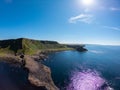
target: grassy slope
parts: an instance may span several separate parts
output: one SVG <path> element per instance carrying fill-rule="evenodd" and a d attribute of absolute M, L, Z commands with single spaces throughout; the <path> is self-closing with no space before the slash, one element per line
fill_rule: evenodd
<path fill-rule="evenodd" d="M 9 46 L 5 48 L 0 48 L 0 56 L 4 56 L 6 54 L 14 54 L 14 51 L 10 50 Z"/>
<path fill-rule="evenodd" d="M 41 41 L 28 39 L 20 38 L 21 39 L 6 40 L 4 41 L 6 42 L 1 42 L 0 40 L 0 55 L 9 54 L 22 53 L 30 55 L 35 54 L 40 51 L 53 51 L 64 50 L 68 50 L 72 48 L 68 48 L 66 45 L 58 44 L 57 42 L 51 41 Z"/>
<path fill-rule="evenodd" d="M 42 51 L 53 51 L 62 50 L 66 50 L 71 49 L 67 47 L 67 46 L 56 43 L 58 42 L 46 41 L 40 41 L 36 40 L 24 39 L 22 44 L 23 48 L 23 52 L 26 54 L 31 54 L 29 55 L 34 54 L 37 52 Z"/>

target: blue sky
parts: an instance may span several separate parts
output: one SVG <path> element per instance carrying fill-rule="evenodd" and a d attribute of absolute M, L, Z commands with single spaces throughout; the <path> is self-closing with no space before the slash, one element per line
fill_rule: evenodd
<path fill-rule="evenodd" d="M 90 5 L 86 5 L 85 3 L 81 3 L 84 1 L 82 0 L 0 0 L 0 39 L 18 38 L 22 37 L 35 39 L 42 40 L 52 40 L 57 41 L 61 43 L 75 43 L 79 44 L 80 43 L 91 44 L 120 45 L 120 0 L 95 0 L 93 1 L 95 2 Z"/>

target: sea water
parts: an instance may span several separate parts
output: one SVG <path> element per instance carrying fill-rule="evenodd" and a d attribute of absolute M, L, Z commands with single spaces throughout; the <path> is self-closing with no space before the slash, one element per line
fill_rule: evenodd
<path fill-rule="evenodd" d="M 69 51 L 65 51 L 53 53 L 50 54 L 48 59 L 45 61 L 43 63 L 51 68 L 52 73 L 52 77 L 56 85 L 62 90 L 101 90 L 120 90 L 120 46 L 112 46 L 94 45 L 86 45 L 86 47 L 88 50 L 87 52 Z"/>

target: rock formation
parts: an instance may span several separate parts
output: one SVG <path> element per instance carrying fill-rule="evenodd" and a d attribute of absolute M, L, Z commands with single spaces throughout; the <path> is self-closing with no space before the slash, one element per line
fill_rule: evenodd
<path fill-rule="evenodd" d="M 51 72 L 49 68 L 46 66 L 40 63 L 39 63 L 32 58 L 31 58 L 27 56 L 25 59 L 26 61 L 26 63 L 25 67 L 29 69 L 29 77 L 28 78 L 31 83 L 37 86 L 46 86 L 44 87 L 48 90 L 59 90 L 55 85 L 52 80 L 51 76 Z"/>
<path fill-rule="evenodd" d="M 29 56 L 25 56 L 24 58 L 25 62 L 25 66 L 23 63 L 21 58 L 17 56 L 12 56 L 12 55 L 10 56 L 0 56 L 0 60 L 5 61 L 3 62 L 10 63 L 12 65 L 14 65 L 18 67 L 22 67 L 28 69 L 28 79 L 32 85 L 36 86 L 37 87 L 45 87 L 46 89 L 47 90 L 59 90 L 55 85 L 51 77 L 51 73 L 50 69 L 46 66 L 42 64 L 41 63 L 36 61 L 33 57 Z"/>

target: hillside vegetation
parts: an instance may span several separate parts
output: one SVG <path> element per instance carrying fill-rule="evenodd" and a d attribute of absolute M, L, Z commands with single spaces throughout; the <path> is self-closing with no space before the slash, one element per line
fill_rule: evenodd
<path fill-rule="evenodd" d="M 58 42 L 52 41 L 42 41 L 29 39 L 23 38 L 18 38 L 20 39 L 16 39 L 2 40 L 0 42 L 0 55 L 9 54 L 23 54 L 21 53 L 29 55 L 36 54 L 41 51 L 53 51 L 64 50 L 68 50 L 73 49 L 66 46 L 68 45 L 59 44 Z"/>

